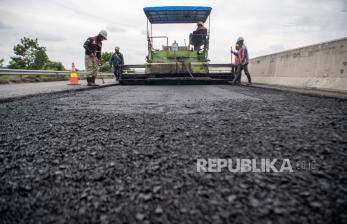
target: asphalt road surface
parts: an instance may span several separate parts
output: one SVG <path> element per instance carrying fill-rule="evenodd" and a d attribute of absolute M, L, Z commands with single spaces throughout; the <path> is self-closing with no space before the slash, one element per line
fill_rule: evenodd
<path fill-rule="evenodd" d="M 8 84 L 4 84 L 0 86 L 0 102 L 7 101 L 8 99 L 19 98 L 29 96 L 44 94 L 58 92 L 64 92 L 92 88 L 87 86 L 85 80 L 80 80 L 78 85 L 69 85 L 70 81 L 58 81 L 46 82 L 26 83 Z M 99 78 L 96 82 L 97 84 L 102 85 L 110 85 L 114 84 L 114 79 L 105 79 L 105 83 L 103 84 Z"/>
<path fill-rule="evenodd" d="M 41 96 L 0 104 L 0 223 L 267 223 L 347 223 L 347 100 L 316 97 L 266 89 L 229 86 L 115 86 L 87 91 Z M 231 172 L 227 169 L 217 172 L 197 172 L 197 160 L 213 158 L 266 159 L 289 159 L 294 172 Z"/>

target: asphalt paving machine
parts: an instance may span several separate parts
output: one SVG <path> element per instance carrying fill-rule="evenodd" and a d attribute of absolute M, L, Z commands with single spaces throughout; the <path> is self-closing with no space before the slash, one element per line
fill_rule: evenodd
<path fill-rule="evenodd" d="M 218 65 L 210 66 L 208 57 L 210 37 L 210 15 L 212 8 L 203 6 L 163 6 L 159 7 L 145 7 L 144 12 L 147 18 L 147 41 L 148 53 L 146 57 L 147 62 L 144 66 L 134 65 L 126 65 L 121 78 L 121 83 L 125 84 L 154 82 L 156 81 L 160 83 L 166 82 L 191 83 L 201 84 L 202 83 L 219 82 L 224 83 L 233 79 L 233 77 L 229 70 L 222 72 L 211 71 L 211 67 L 218 67 Z M 168 36 L 153 36 L 153 24 L 177 24 L 202 23 L 206 24 L 208 21 L 208 27 L 204 29 L 207 31 L 202 34 L 195 31 L 188 36 L 189 42 L 183 46 L 178 45 L 175 40 L 171 45 Z M 155 49 L 153 43 L 159 39 L 164 43 L 161 49 Z M 136 68 L 140 68 L 144 68 L 142 72 L 134 72 Z M 230 66 L 228 63 L 228 70 Z"/>

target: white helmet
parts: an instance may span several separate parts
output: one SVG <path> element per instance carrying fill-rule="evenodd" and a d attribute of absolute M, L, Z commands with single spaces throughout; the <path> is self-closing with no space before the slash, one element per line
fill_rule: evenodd
<path fill-rule="evenodd" d="M 106 41 L 107 39 L 107 31 L 106 30 L 102 30 L 99 32 L 99 36 L 100 34 Z"/>
<path fill-rule="evenodd" d="M 243 37 L 239 37 L 237 40 L 237 42 L 242 41 L 244 41 L 244 38 Z"/>
<path fill-rule="evenodd" d="M 116 45 L 115 50 L 119 51 L 120 49 L 121 48 L 117 46 Z"/>

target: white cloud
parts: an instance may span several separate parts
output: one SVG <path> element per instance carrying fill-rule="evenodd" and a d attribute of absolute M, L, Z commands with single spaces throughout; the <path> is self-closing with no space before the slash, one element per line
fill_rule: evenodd
<path fill-rule="evenodd" d="M 108 25 L 106 28 L 108 32 L 119 33 L 126 32 L 126 29 L 123 28 L 119 26 L 112 25 Z"/>
<path fill-rule="evenodd" d="M 39 0 L 24 0 L 19 3 L 11 0 L 0 0 L 0 33 L 2 37 L 2 42 L 0 46 L 0 58 L 5 58 L 7 62 L 12 54 L 13 46 L 19 42 L 21 38 L 25 36 L 38 38 L 41 45 L 47 47 L 48 54 L 51 60 L 63 62 L 66 67 L 70 66 L 73 60 L 79 68 L 83 68 L 84 51 L 82 46 L 87 37 L 95 35 L 101 29 L 107 29 L 109 33 L 109 39 L 103 43 L 103 51 L 113 51 L 115 46 L 120 46 L 125 56 L 126 63 L 144 63 L 147 49 L 145 30 L 146 26 L 146 18 L 143 12 L 143 7 L 161 5 L 205 5 L 212 6 L 211 27 L 210 57 L 212 63 L 224 63 L 230 60 L 229 50 L 239 35 L 245 37 L 248 48 L 252 57 L 339 38 L 347 36 L 345 25 L 347 18 L 347 5 L 345 0 L 304 0 L 261 0 L 215 0 L 211 1 L 205 0 L 196 1 L 192 0 L 181 1 L 173 0 L 139 0 L 125 1 L 103 0 L 94 1 L 74 0 L 53 0 L 49 1 Z M 171 43 L 174 39 L 183 45 L 189 34 L 195 27 L 194 23 L 185 25 L 153 25 L 155 34 L 169 35 Z"/>

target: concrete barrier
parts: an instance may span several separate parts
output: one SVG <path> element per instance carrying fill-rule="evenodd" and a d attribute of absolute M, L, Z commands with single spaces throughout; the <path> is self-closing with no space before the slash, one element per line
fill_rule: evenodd
<path fill-rule="evenodd" d="M 250 60 L 249 69 L 254 83 L 284 86 L 289 87 L 316 89 L 343 92 L 347 92 L 347 38 L 337 40 L 318 44 L 277 53 L 260 57 L 254 58 Z M 246 81 L 245 76 L 242 76 L 243 80 Z"/>

